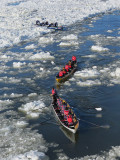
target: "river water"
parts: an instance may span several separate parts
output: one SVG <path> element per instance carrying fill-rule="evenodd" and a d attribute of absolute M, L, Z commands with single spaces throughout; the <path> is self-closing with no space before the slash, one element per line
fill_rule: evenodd
<path fill-rule="evenodd" d="M 3 49 L 1 53 L 1 72 L 0 85 L 1 89 L 0 94 L 1 98 L 0 111 L 1 116 L 0 135 L 2 139 L 0 155 L 2 159 L 23 154 L 32 150 L 36 150 L 45 153 L 51 160 L 56 159 L 82 159 L 87 159 L 95 157 L 105 156 L 105 159 L 109 159 L 113 157 L 117 159 L 120 154 L 117 149 L 120 145 L 119 135 L 120 133 L 120 128 L 119 124 L 120 118 L 119 114 L 120 108 L 120 95 L 119 97 L 120 89 L 120 11 L 115 11 L 113 12 L 103 13 L 90 16 L 82 21 L 66 27 L 64 31 L 58 31 L 45 34 L 41 37 L 37 37 L 28 41 L 24 41 L 10 48 Z M 51 90 L 53 86 L 56 87 L 59 96 L 66 100 L 74 109 L 77 116 L 80 120 L 80 126 L 78 132 L 74 135 L 65 130 L 57 124 L 50 106 L 51 102 Z M 75 73 L 70 79 L 61 85 L 56 83 L 55 76 L 64 65 L 73 55 L 77 56 L 78 66 L 77 70 Z M 102 107 L 102 112 L 94 109 L 98 107 Z M 112 150 L 113 145 L 115 148 Z"/>

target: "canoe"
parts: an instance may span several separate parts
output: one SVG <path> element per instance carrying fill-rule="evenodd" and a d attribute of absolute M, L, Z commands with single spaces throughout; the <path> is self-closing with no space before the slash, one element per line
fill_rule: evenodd
<path fill-rule="evenodd" d="M 53 26 L 49 27 L 49 26 L 46 28 L 56 30 L 56 31 L 59 30 L 63 30 L 65 28 L 62 26 L 58 27 L 60 26 L 56 27 Z"/>
<path fill-rule="evenodd" d="M 78 135 L 80 135 L 76 133 L 75 135 L 73 132 L 71 132 L 61 125 L 60 125 L 59 129 L 60 127 L 60 129 L 64 134 L 72 143 L 76 143 L 78 139 Z"/>
<path fill-rule="evenodd" d="M 77 63 L 75 63 L 73 69 L 72 68 L 70 72 L 66 72 L 68 73 L 66 74 L 61 78 L 60 78 L 57 73 L 56 77 L 56 81 L 59 83 L 64 82 L 69 79 L 72 75 L 73 73 L 74 75 L 74 73 L 77 69 Z"/>
<path fill-rule="evenodd" d="M 53 109 L 55 116 L 58 122 L 65 128 L 69 131 L 75 134 L 79 127 L 79 121 L 76 116 L 73 110 L 69 105 L 70 104 L 66 103 L 68 108 L 69 108 L 70 111 L 72 116 L 73 122 L 73 124 L 72 125 L 68 125 L 68 124 L 65 120 L 64 122 L 64 117 L 61 112 L 62 111 L 58 109 L 58 103 L 52 103 L 51 105 Z M 56 98 L 58 99 L 62 102 L 66 102 L 66 101 L 60 98 L 60 97 Z"/>

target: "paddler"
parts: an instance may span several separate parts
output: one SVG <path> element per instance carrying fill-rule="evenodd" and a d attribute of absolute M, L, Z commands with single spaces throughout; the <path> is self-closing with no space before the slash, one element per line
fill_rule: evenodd
<path fill-rule="evenodd" d="M 63 77 L 63 73 L 62 69 L 59 73 L 59 77 L 62 78 Z"/>
<path fill-rule="evenodd" d="M 74 65 L 77 61 L 76 55 L 75 57 L 73 54 L 72 59 L 72 66 L 74 66 Z"/>
<path fill-rule="evenodd" d="M 67 73 L 65 69 L 65 67 L 63 67 L 62 72 L 63 70 L 63 75 L 65 75 Z"/>
<path fill-rule="evenodd" d="M 73 120 L 71 115 L 68 115 L 67 118 L 68 126 L 71 125 L 73 125 Z"/>
<path fill-rule="evenodd" d="M 65 66 L 65 69 L 68 73 L 69 71 L 69 65 L 67 63 Z"/>
<path fill-rule="evenodd" d="M 57 96 L 58 98 L 56 90 L 55 90 L 53 86 L 52 90 L 52 94 L 51 95 L 53 96 L 53 100 L 52 104 L 56 104 L 57 100 Z"/>
<path fill-rule="evenodd" d="M 69 70 L 70 69 L 72 69 L 72 66 L 71 59 L 68 63 Z"/>

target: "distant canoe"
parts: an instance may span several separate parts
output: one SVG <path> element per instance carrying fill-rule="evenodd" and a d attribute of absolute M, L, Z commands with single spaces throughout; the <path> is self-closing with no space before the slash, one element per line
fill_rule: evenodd
<path fill-rule="evenodd" d="M 73 121 L 73 125 L 70 125 L 70 127 L 66 121 L 64 121 L 64 117 L 61 113 L 61 111 L 56 108 L 58 108 L 57 104 L 51 103 L 53 104 L 51 104 L 56 117 L 58 121 L 62 126 L 68 130 L 73 133 L 76 133 L 77 129 L 78 131 L 79 125 L 79 121 L 76 116 L 74 112 L 70 107 L 68 103 L 67 102 L 67 106 L 70 110 L 72 114 Z M 60 98 L 59 98 L 62 102 L 66 102 L 66 101 Z"/>
<path fill-rule="evenodd" d="M 56 76 L 56 81 L 60 83 L 63 82 L 64 82 L 69 79 L 72 75 L 77 69 L 77 63 L 75 63 L 73 69 L 72 68 L 70 72 L 66 72 L 68 73 L 66 74 L 61 78 L 57 75 Z"/>
<path fill-rule="evenodd" d="M 54 26 L 48 27 L 50 26 L 46 27 L 49 29 L 58 30 L 63 30 L 65 28 L 63 26 L 55 27 Z"/>

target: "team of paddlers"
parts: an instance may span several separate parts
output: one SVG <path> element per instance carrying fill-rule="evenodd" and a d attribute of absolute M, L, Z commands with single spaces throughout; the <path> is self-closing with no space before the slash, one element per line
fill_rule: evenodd
<path fill-rule="evenodd" d="M 74 125 L 73 118 L 74 115 L 73 114 L 71 111 L 71 108 L 67 106 L 67 103 L 59 98 L 55 89 L 53 87 L 52 89 L 53 103 L 53 105 L 57 105 L 56 106 L 55 110 L 59 110 L 61 115 L 63 118 L 62 122 L 63 120 L 65 124 L 66 123 L 69 127 L 70 126 Z"/>
<path fill-rule="evenodd" d="M 71 111 L 71 108 L 67 106 L 67 103 L 59 98 L 55 89 L 54 88 L 53 86 L 52 91 L 53 101 L 53 105 L 56 105 L 56 108 L 55 109 L 60 111 L 61 114 L 63 118 L 64 123 L 65 123 L 69 126 L 74 125 L 73 119 L 73 115 Z M 76 57 L 74 56 L 72 56 L 72 60 L 69 61 L 68 64 L 66 64 L 64 68 L 59 72 L 59 77 L 63 77 L 65 75 L 70 71 L 71 71 L 71 70 L 74 66 L 74 65 L 77 61 Z"/>
<path fill-rule="evenodd" d="M 40 22 L 38 19 L 36 22 L 36 25 L 41 26 L 54 27 L 58 27 L 58 23 L 57 22 L 53 23 L 49 23 L 48 21 L 44 22 Z"/>
<path fill-rule="evenodd" d="M 40 27 L 44 26 L 43 27 L 45 26 L 49 29 L 60 30 L 64 30 L 65 27 L 61 26 L 58 26 L 58 22 L 52 23 L 47 22 L 49 21 L 44 22 L 40 22 L 38 19 L 36 22 L 37 27 L 38 26 L 42 26 Z"/>
<path fill-rule="evenodd" d="M 62 67 L 64 68 L 59 72 L 60 73 L 56 76 L 62 78 L 64 76 L 68 73 L 73 69 L 74 65 L 77 61 L 76 57 L 73 55 L 72 58 L 72 60 L 68 60 L 70 61 L 64 66 L 66 67 Z"/>

